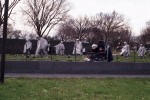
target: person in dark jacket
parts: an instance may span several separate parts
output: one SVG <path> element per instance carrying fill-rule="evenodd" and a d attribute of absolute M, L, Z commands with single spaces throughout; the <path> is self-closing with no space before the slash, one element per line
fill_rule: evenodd
<path fill-rule="evenodd" d="M 109 45 L 107 43 L 106 48 L 106 53 L 107 51 L 106 57 L 108 62 L 109 62 L 113 61 L 113 57 L 111 49 Z"/>

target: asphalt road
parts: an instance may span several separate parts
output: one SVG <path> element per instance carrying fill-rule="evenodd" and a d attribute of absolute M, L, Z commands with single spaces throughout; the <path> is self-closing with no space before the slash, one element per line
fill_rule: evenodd
<path fill-rule="evenodd" d="M 108 77 L 116 77 L 114 78 L 121 77 L 126 77 L 128 78 L 135 77 L 133 78 L 137 77 L 141 78 L 146 77 L 150 77 L 150 75 L 115 75 L 101 74 L 103 75 L 95 74 L 40 74 L 26 73 L 5 73 L 4 76 L 7 77 L 40 77 L 38 78 L 47 77 L 54 77 L 63 78 L 67 77 L 65 78 L 72 77 L 78 78 L 87 77 L 99 77 L 103 78 Z"/>

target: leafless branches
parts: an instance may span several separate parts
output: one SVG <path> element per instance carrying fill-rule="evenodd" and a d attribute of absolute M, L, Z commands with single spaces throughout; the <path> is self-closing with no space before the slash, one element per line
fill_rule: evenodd
<path fill-rule="evenodd" d="M 12 12 L 14 8 L 18 3 L 20 0 L 9 0 L 8 13 L 8 19 L 12 13 Z M 4 1 L 6 0 L 1 0 L 0 3 L 1 12 L 0 15 L 0 27 L 3 23 L 4 21 L 4 14 L 5 2 Z"/>
<path fill-rule="evenodd" d="M 64 39 L 69 41 L 72 40 L 72 41 L 76 39 L 77 38 L 83 41 L 96 43 L 100 40 L 104 40 L 106 43 L 109 42 L 113 43 L 119 39 L 117 38 L 119 38 L 123 40 L 123 37 L 125 41 L 129 39 L 130 39 L 131 33 L 131 31 L 128 25 L 128 24 L 122 16 L 118 14 L 114 11 L 113 13 L 107 14 L 100 13 L 100 14 L 90 19 L 87 17 L 81 18 L 81 17 L 77 19 L 71 18 L 70 18 L 62 24 L 59 30 L 59 35 L 58 33 L 59 38 Z"/>
<path fill-rule="evenodd" d="M 26 3 L 28 8 L 27 10 L 23 10 L 24 13 L 28 15 L 29 19 L 28 20 L 29 23 L 34 26 L 34 30 L 35 29 L 37 34 L 41 37 L 45 34 L 45 36 L 47 36 L 53 27 L 59 23 L 59 22 L 64 20 L 66 15 L 69 10 L 67 7 L 68 7 L 67 2 L 66 4 L 66 0 L 26 0 Z"/>
<path fill-rule="evenodd" d="M 95 24 L 96 27 L 97 25 L 97 29 L 98 28 L 103 32 L 102 34 L 106 43 L 110 40 L 107 40 L 111 38 L 109 37 L 115 36 L 119 36 L 120 32 L 123 30 L 129 29 L 128 28 L 128 27 L 127 23 L 123 17 L 124 16 L 118 15 L 115 11 L 111 14 L 105 14 L 101 13 L 95 17 L 98 18 L 95 20 L 97 20 Z"/>
<path fill-rule="evenodd" d="M 150 41 L 150 27 L 149 26 L 144 29 L 142 31 L 140 36 L 141 42 L 145 44 Z"/>
<path fill-rule="evenodd" d="M 70 41 L 68 40 L 74 41 L 78 38 L 80 40 L 85 40 L 88 36 L 88 31 L 87 31 L 90 27 L 90 22 L 88 18 L 86 17 L 83 18 L 81 17 L 77 19 L 70 18 L 67 20 L 62 24 L 61 25 L 59 29 L 59 33 L 58 35 L 62 40 L 66 40 Z"/>

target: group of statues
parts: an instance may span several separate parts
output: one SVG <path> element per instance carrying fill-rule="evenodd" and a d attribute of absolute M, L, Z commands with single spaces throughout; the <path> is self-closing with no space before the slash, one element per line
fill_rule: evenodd
<path fill-rule="evenodd" d="M 46 54 L 46 58 L 48 58 L 48 52 L 47 54 L 48 48 L 49 46 L 50 48 L 50 44 L 48 44 L 47 40 L 41 37 L 37 37 L 38 42 L 37 40 L 37 46 L 35 54 L 36 58 L 39 54 L 39 52 L 42 58 L 44 54 L 45 56 Z M 26 42 L 24 46 L 24 50 L 23 53 L 27 53 L 25 54 L 30 55 L 30 51 L 32 48 L 32 44 L 30 40 L 28 39 L 26 39 Z"/>
<path fill-rule="evenodd" d="M 48 53 L 46 52 L 50 51 L 49 48 L 50 48 L 50 44 L 48 44 L 47 40 L 41 37 L 37 37 L 38 42 L 37 40 L 37 46 L 35 54 L 36 57 L 40 54 L 42 58 L 45 53 L 46 57 L 47 59 L 48 57 Z M 79 39 L 77 39 L 75 44 L 74 45 L 73 53 L 71 54 L 77 54 L 82 55 L 82 48 L 83 50 L 82 42 L 79 41 Z M 54 46 L 55 48 L 56 54 L 59 55 L 64 55 L 65 49 L 65 47 L 62 40 L 59 44 Z M 32 48 L 32 44 L 30 40 L 31 39 L 26 39 L 26 44 L 25 42 L 23 53 L 28 54 L 26 55 L 30 55 L 30 52 Z"/>
<path fill-rule="evenodd" d="M 120 55 L 126 57 L 128 60 L 128 57 L 131 53 L 129 45 L 128 46 L 127 42 L 124 42 L 124 46 L 122 47 Z M 146 53 L 146 49 L 141 43 L 140 46 L 137 52 L 139 57 L 143 58 L 147 57 L 145 55 Z"/>
<path fill-rule="evenodd" d="M 45 56 L 46 54 L 46 58 L 48 58 L 48 53 L 46 52 L 50 51 L 49 48 L 50 48 L 50 44 L 48 44 L 47 40 L 41 37 L 38 37 L 37 40 L 38 40 L 37 43 L 37 47 L 35 53 L 35 57 L 36 57 L 40 54 L 42 58 L 44 54 Z M 78 40 L 80 39 L 76 39 L 76 41 L 74 45 L 72 54 L 83 55 L 83 50 L 85 51 L 84 49 L 81 41 Z M 126 57 L 128 60 L 128 58 L 131 53 L 129 45 L 128 46 L 127 42 L 124 42 L 124 46 L 120 47 L 122 48 L 120 54 L 122 56 Z M 64 55 L 65 53 L 64 54 L 65 50 L 65 47 L 63 43 L 63 41 L 61 41 L 58 45 L 54 46 L 55 48 L 56 54 L 59 55 Z M 26 44 L 25 42 L 23 53 L 27 53 L 25 54 L 30 55 L 30 52 L 32 48 L 32 44 L 30 40 L 31 39 L 26 39 Z M 145 47 L 141 44 L 140 43 L 140 47 L 138 51 L 137 50 L 138 56 L 140 56 L 141 58 L 145 57 L 143 58 L 147 57 L 145 55 L 146 51 Z"/>

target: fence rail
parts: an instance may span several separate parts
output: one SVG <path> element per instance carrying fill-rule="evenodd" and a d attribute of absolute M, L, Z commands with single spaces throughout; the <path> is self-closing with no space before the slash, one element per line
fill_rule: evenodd
<path fill-rule="evenodd" d="M 6 60 L 21 60 L 25 61 L 36 60 L 41 60 L 58 61 L 83 61 L 83 59 L 88 55 L 81 56 L 77 55 L 76 57 L 76 55 L 72 55 L 73 48 L 74 44 L 74 42 L 64 42 L 65 48 L 65 55 L 56 55 L 55 52 L 55 48 L 51 48 L 51 54 L 50 52 L 49 57 L 48 59 L 42 58 L 39 56 L 36 58 L 34 58 L 34 54 L 36 49 L 37 41 L 35 40 L 31 40 L 32 44 L 31 54 L 28 59 L 24 54 L 23 56 L 23 48 L 26 41 L 25 39 L 7 39 L 6 46 Z M 124 57 L 119 55 L 119 51 L 115 50 L 111 50 L 113 51 L 111 52 L 116 51 L 117 54 L 114 54 L 113 57 L 113 62 L 150 62 L 150 58 L 148 50 L 147 51 L 146 56 L 147 57 L 143 58 L 138 57 L 138 55 L 136 51 L 133 51 L 129 57 L 127 58 Z M 86 49 L 86 55 L 88 51 L 92 44 L 87 43 L 83 43 L 83 47 L 87 48 Z M 49 44 L 50 42 L 51 46 L 54 46 L 61 42 L 59 41 L 49 41 Z M 2 46 L 1 43 L 2 39 L 0 37 L 0 47 Z M 116 47 L 111 47 L 114 48 Z M 0 51 L 1 53 L 1 49 Z"/>
<path fill-rule="evenodd" d="M 26 57 L 26 55 L 24 54 L 16 54 L 14 55 L 6 54 L 6 60 L 13 60 L 28 61 L 36 61 L 34 60 L 39 61 L 43 60 L 50 61 L 85 61 L 83 60 L 86 56 L 87 58 L 87 55 L 82 55 L 84 56 L 78 55 L 58 55 L 52 54 L 48 55 L 48 58 L 45 57 L 45 55 L 42 59 L 40 55 L 36 57 L 35 58 L 34 54 L 28 56 L 30 57 Z M 113 61 L 111 62 L 150 62 L 150 55 L 149 55 L 147 50 L 146 57 L 144 58 L 140 58 L 137 53 L 136 51 L 132 51 L 130 56 L 126 58 L 127 57 L 121 56 L 120 57 L 119 53 L 118 51 L 116 54 L 113 54 Z M 104 62 L 107 62 L 105 59 Z"/>

